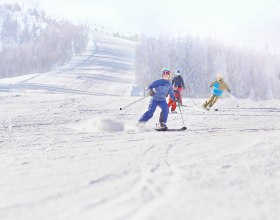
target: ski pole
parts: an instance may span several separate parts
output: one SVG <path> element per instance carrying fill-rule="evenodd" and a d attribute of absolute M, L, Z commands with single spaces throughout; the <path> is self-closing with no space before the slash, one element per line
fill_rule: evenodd
<path fill-rule="evenodd" d="M 143 97 L 139 99 L 123 107 L 120 107 L 120 110 L 124 110 L 123 109 L 132 105 L 146 98 L 147 97 Z"/>
<path fill-rule="evenodd" d="M 228 92 L 227 94 L 232 98 L 235 100 L 237 108 L 238 106 L 239 108 L 239 102 L 238 104 L 237 98 L 230 93 Z"/>
<path fill-rule="evenodd" d="M 182 114 L 181 109 L 179 103 L 178 105 L 181 117 L 183 124 L 184 131 L 186 128 Z"/>
<path fill-rule="evenodd" d="M 196 104 L 192 98 L 190 98 L 195 107 L 196 107 Z"/>

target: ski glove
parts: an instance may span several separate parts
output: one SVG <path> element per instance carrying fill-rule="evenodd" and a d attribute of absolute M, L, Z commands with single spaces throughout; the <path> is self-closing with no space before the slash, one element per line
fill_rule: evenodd
<path fill-rule="evenodd" d="M 155 94 L 153 90 L 149 90 L 148 93 L 149 96 L 154 96 Z"/>
<path fill-rule="evenodd" d="M 230 93 L 230 89 L 228 89 L 229 94 Z"/>

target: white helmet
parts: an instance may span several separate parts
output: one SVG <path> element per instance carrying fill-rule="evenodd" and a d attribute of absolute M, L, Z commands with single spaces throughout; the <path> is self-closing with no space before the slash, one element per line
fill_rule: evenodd
<path fill-rule="evenodd" d="M 177 70 L 175 74 L 176 75 L 180 75 L 180 73 L 181 75 L 180 70 Z"/>
<path fill-rule="evenodd" d="M 223 76 L 222 76 L 218 74 L 216 77 L 217 80 L 219 81 L 223 79 Z"/>

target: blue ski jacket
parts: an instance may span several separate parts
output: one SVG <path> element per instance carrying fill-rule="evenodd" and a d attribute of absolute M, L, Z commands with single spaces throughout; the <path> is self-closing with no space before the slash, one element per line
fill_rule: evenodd
<path fill-rule="evenodd" d="M 159 79 L 152 82 L 148 87 L 149 90 L 153 90 L 154 94 L 153 99 L 160 101 L 165 100 L 167 95 L 169 94 L 171 99 L 174 100 L 175 100 L 174 91 L 171 82 L 168 80 L 163 79 Z"/>
<path fill-rule="evenodd" d="M 212 93 L 217 96 L 221 97 L 223 93 L 224 90 L 230 91 L 227 84 L 223 81 L 218 81 L 216 80 L 212 82 L 212 84 L 211 82 L 209 86 L 212 87 L 213 87 Z"/>

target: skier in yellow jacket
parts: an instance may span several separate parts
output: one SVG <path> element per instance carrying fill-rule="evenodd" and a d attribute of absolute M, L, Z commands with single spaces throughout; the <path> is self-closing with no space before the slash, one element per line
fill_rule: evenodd
<path fill-rule="evenodd" d="M 208 110 L 217 102 L 218 98 L 222 96 L 224 90 L 228 90 L 226 91 L 230 92 L 230 90 L 228 86 L 224 81 L 222 76 L 221 75 L 217 75 L 216 80 L 215 80 L 209 84 L 209 87 L 213 87 L 212 93 L 208 100 L 205 101 L 202 105 L 203 108 L 207 110 Z"/>

